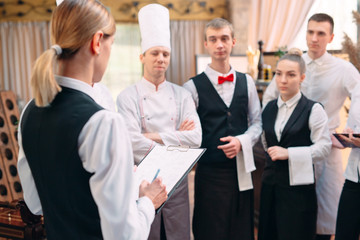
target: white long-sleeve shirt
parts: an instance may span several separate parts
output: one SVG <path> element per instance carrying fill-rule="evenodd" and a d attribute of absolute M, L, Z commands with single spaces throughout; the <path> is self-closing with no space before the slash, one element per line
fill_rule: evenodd
<path fill-rule="evenodd" d="M 84 126 L 78 138 L 78 152 L 85 170 L 93 174 L 89 183 L 92 194 L 99 211 L 102 232 L 104 239 L 147 239 L 150 230 L 150 226 L 154 218 L 154 207 L 150 199 L 147 197 L 138 198 L 137 194 L 139 186 L 136 186 L 137 181 L 133 172 L 133 157 L 130 139 L 125 123 L 119 114 L 105 110 L 100 110 L 94 114 Z M 30 210 L 35 214 L 42 214 L 42 209 L 35 183 L 25 155 L 23 149 L 22 144 L 21 129 L 19 129 L 18 139 L 19 145 L 18 169 L 21 182 L 24 192 L 24 199 Z M 94 99 L 96 94 L 93 90 L 91 86 L 78 80 L 62 77 L 57 77 L 58 83 L 62 86 L 82 91 Z"/>
<path fill-rule="evenodd" d="M 202 139 L 202 133 L 200 121 L 195 108 L 194 103 L 189 92 L 185 89 L 172 83 L 165 81 L 159 85 L 157 89 L 155 85 L 143 77 L 140 81 L 121 92 L 118 96 L 116 101 L 119 113 L 123 115 L 128 127 L 130 133 L 134 154 L 135 163 L 139 163 L 144 156 L 151 150 L 156 143 L 143 135 L 143 133 L 159 133 L 164 145 L 186 145 L 192 147 L 199 147 Z M 180 124 L 186 119 L 195 121 L 195 129 L 188 131 L 179 131 Z"/>
<path fill-rule="evenodd" d="M 289 167 L 290 185 L 297 185 L 314 183 L 313 163 L 320 161 L 324 161 L 330 153 L 331 149 L 331 141 L 327 124 L 328 119 L 326 113 L 321 105 L 317 103 L 315 103 L 312 108 L 309 118 L 310 139 L 314 143 L 310 146 L 292 147 L 288 147 L 289 161 Z M 301 93 L 299 92 L 293 97 L 285 102 L 284 102 L 279 95 L 277 102 L 278 110 L 274 128 L 278 142 L 280 141 L 282 132 L 285 126 L 296 107 L 301 97 Z M 262 138 L 263 145 L 267 148 L 267 146 L 264 134 L 263 133 Z"/>
<path fill-rule="evenodd" d="M 250 76 L 246 74 L 248 94 L 248 130 L 243 134 L 236 136 L 239 140 L 242 146 L 242 150 L 237 155 L 237 162 L 239 186 L 240 191 L 248 190 L 252 188 L 251 173 L 255 168 L 252 150 L 253 145 L 257 142 L 262 131 L 261 112 L 261 108 L 256 88 L 253 80 Z M 204 72 L 225 104 L 229 107 L 233 98 L 236 80 L 236 72 L 232 67 L 227 74 L 222 74 L 214 70 L 208 65 Z M 192 79 L 191 79 L 184 84 L 184 87 L 190 91 L 197 108 L 199 103 L 198 93 Z M 230 74 L 234 74 L 234 82 L 225 82 L 222 84 L 218 84 L 218 76 L 226 76 Z"/>

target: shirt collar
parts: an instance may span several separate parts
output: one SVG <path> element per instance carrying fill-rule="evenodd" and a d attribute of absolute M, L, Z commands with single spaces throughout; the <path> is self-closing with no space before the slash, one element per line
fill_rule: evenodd
<path fill-rule="evenodd" d="M 297 94 L 287 101 L 285 103 L 281 98 L 281 96 L 278 97 L 277 105 L 279 109 L 280 108 L 285 105 L 286 106 L 289 108 L 290 108 L 299 102 L 299 101 L 301 97 L 301 93 L 300 90 Z"/>
<path fill-rule="evenodd" d="M 144 87 L 144 91 L 145 90 L 148 92 L 156 92 L 156 88 L 155 84 L 154 84 L 150 81 L 146 79 L 143 76 L 141 80 L 140 79 L 140 84 Z M 166 87 L 167 83 L 166 79 L 165 81 L 164 81 L 158 85 L 158 89 L 157 89 L 158 91 L 164 89 Z"/>
<path fill-rule="evenodd" d="M 307 53 L 303 55 L 303 58 L 306 64 L 307 65 L 313 62 L 320 66 L 324 64 L 327 60 L 327 59 L 331 57 L 331 54 L 330 54 L 326 51 L 322 56 L 314 60 L 310 58 L 311 57 L 307 54 L 309 53 Z"/>
<path fill-rule="evenodd" d="M 232 74 L 234 75 L 234 79 L 233 83 L 235 83 L 236 79 L 236 76 L 235 71 L 231 65 L 228 73 L 224 74 L 221 73 L 216 71 L 210 67 L 210 64 L 208 64 L 205 70 L 205 72 L 209 79 L 212 83 L 217 85 L 218 83 L 218 78 L 219 76 L 223 76 L 224 77 L 229 75 Z"/>
<path fill-rule="evenodd" d="M 61 86 L 77 90 L 82 92 L 88 95 L 95 101 L 96 97 L 96 93 L 92 86 L 80 80 L 75 79 L 73 78 L 56 75 L 55 74 L 55 78 L 58 84 Z"/>

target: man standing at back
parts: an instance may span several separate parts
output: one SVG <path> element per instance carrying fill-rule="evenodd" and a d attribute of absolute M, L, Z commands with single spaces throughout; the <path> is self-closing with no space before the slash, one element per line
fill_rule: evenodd
<path fill-rule="evenodd" d="M 327 44 L 331 43 L 334 36 L 333 32 L 334 24 L 332 17 L 326 14 L 320 13 L 312 15 L 308 22 L 306 38 L 308 48 L 308 52 L 302 56 L 306 64 L 306 77 L 301 86 L 301 90 L 304 95 L 311 100 L 319 102 L 323 105 L 328 116 L 328 125 L 330 133 L 334 133 L 340 123 L 339 112 L 347 97 L 352 97 L 355 87 L 360 81 L 360 77 L 359 73 L 351 63 L 333 56 L 326 51 Z M 325 240 L 330 239 L 332 234 L 335 234 L 335 230 L 336 218 L 340 194 L 344 182 L 341 150 L 336 147 L 337 141 L 332 135 L 333 146 L 328 160 L 322 161 L 315 165 L 316 188 L 318 201 L 317 236 L 317 240 Z M 263 97 L 263 107 L 268 102 L 278 96 L 275 81 L 272 81 L 266 90 Z"/>
<path fill-rule="evenodd" d="M 208 149 L 197 164 L 195 179 L 195 200 L 193 224 L 193 231 L 196 240 L 206 239 L 227 240 L 235 239 L 250 240 L 254 239 L 253 212 L 253 188 L 251 176 L 251 171 L 255 170 L 252 149 L 262 131 L 261 122 L 261 109 L 254 81 L 250 76 L 234 71 L 229 62 L 230 54 L 235 43 L 232 25 L 224 19 L 216 18 L 207 24 L 205 30 L 205 40 L 204 44 L 211 57 L 211 62 L 203 73 L 194 77 L 183 85 L 192 93 L 200 119 L 203 131 L 202 147 Z"/>
<path fill-rule="evenodd" d="M 169 65 L 171 49 L 170 45 L 169 10 L 158 4 L 150 4 L 141 8 L 138 15 L 142 42 L 141 41 L 142 53 L 140 57 L 144 70 L 144 76 L 140 81 L 121 92 L 117 98 L 118 111 L 122 114 L 127 123 L 134 152 L 135 163 L 138 164 L 143 157 L 157 144 L 168 145 L 184 145 L 192 147 L 199 147 L 201 140 L 201 127 L 199 118 L 196 112 L 195 106 L 190 94 L 187 90 L 166 80 L 165 73 Z M 149 239 L 154 240 L 166 239 L 173 240 L 190 240 L 190 216 L 187 178 L 185 178 L 161 210 L 156 216 L 151 228 Z M 158 174 L 161 178 L 162 173 Z"/>

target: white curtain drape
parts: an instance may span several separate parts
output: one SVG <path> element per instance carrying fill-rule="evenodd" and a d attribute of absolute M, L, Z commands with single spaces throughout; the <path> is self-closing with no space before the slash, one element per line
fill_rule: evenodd
<path fill-rule="evenodd" d="M 170 65 L 166 74 L 166 79 L 171 82 L 175 83 L 179 85 L 183 85 L 188 79 L 196 75 L 195 64 L 195 58 L 196 54 L 205 54 L 204 41 L 204 29 L 207 21 L 170 21 L 171 37 L 171 47 L 172 49 Z"/>
<path fill-rule="evenodd" d="M 248 44 L 255 49 L 259 48 L 257 41 L 261 40 L 264 42 L 264 46 L 263 50 L 266 52 L 271 51 L 276 51 L 280 47 L 285 46 L 292 42 L 302 25 L 311 7 L 315 0 L 303 0 L 299 1 L 289 0 L 252 0 L 250 25 L 248 35 Z"/>
<path fill-rule="evenodd" d="M 20 101 L 25 102 L 31 99 L 30 80 L 32 67 L 36 59 L 44 50 L 50 48 L 49 22 L 2 22 L 0 25 L 0 90 L 10 90 L 14 92 Z"/>

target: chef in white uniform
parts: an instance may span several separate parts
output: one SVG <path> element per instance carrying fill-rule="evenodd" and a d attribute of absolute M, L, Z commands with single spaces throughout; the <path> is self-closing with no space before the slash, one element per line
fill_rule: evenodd
<path fill-rule="evenodd" d="M 357 69 L 351 63 L 333 56 L 326 51 L 327 44 L 331 42 L 334 36 L 333 31 L 333 19 L 326 14 L 315 14 L 308 21 L 306 40 L 307 38 L 308 52 L 302 56 L 306 64 L 306 76 L 301 86 L 301 90 L 304 95 L 311 100 L 319 102 L 323 105 L 328 117 L 328 122 L 329 132 L 333 133 L 340 124 L 339 113 L 347 97 L 353 98 L 355 87 L 360 81 L 360 75 Z M 316 187 L 318 202 L 318 210 L 317 229 L 318 239 L 330 239 L 331 235 L 335 233 L 336 217 L 341 190 L 344 182 L 341 151 L 333 145 L 336 140 L 332 138 L 333 144 L 329 159 L 315 164 Z M 271 100 L 275 99 L 278 95 L 275 81 L 272 81 L 265 91 L 263 98 L 263 107 Z"/>
<path fill-rule="evenodd" d="M 140 81 L 126 89 L 118 95 L 116 103 L 119 111 L 127 122 L 134 152 L 134 158 L 136 165 L 156 144 L 171 145 L 186 145 L 192 147 L 200 147 L 202 132 L 200 122 L 190 93 L 182 87 L 169 82 L 165 78 L 165 73 L 169 65 L 171 48 L 170 44 L 169 13 L 166 8 L 158 4 L 149 4 L 141 9 L 138 15 L 142 41 L 141 43 L 142 51 L 140 59 L 144 67 L 144 76 Z M 190 238 L 189 200 L 187 179 L 185 179 L 162 209 L 156 216 L 148 239 L 174 239 L 185 240 Z"/>

